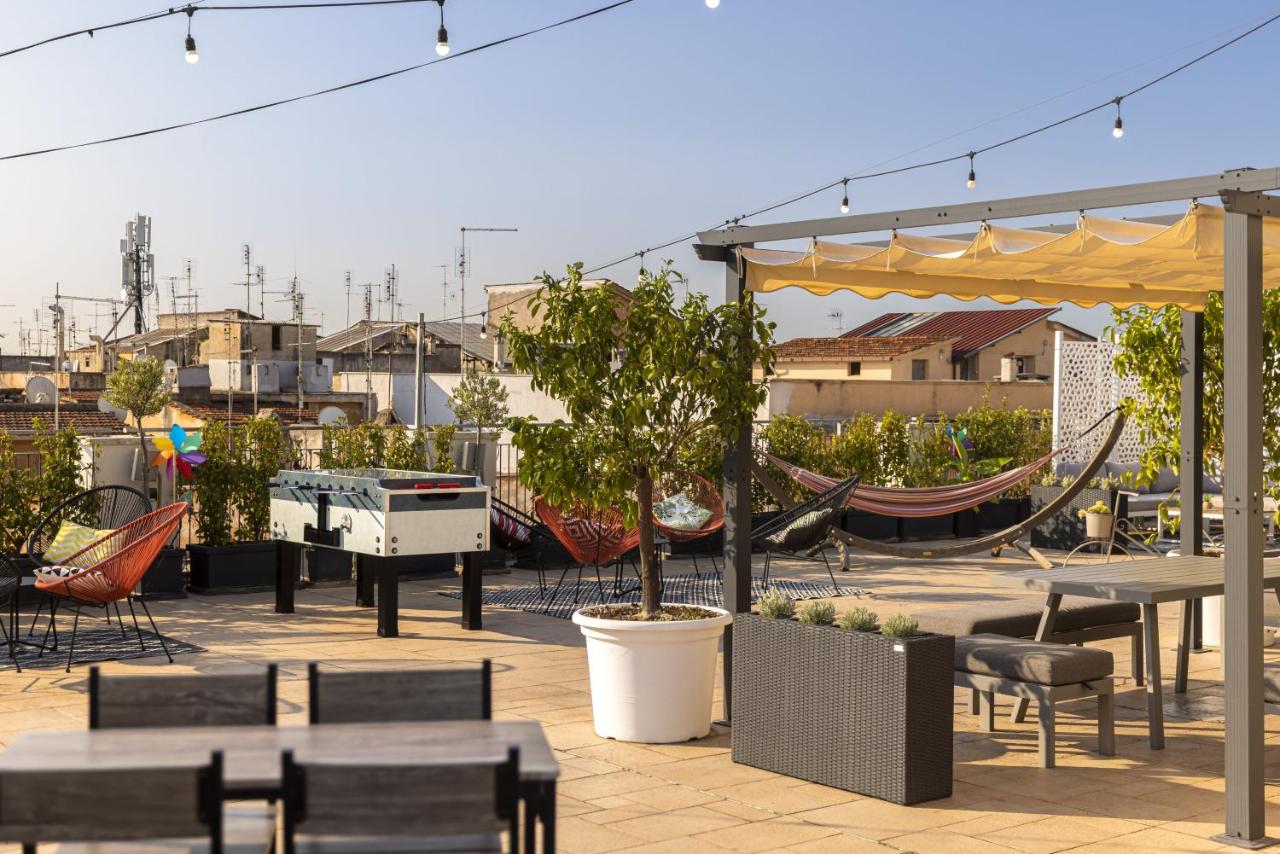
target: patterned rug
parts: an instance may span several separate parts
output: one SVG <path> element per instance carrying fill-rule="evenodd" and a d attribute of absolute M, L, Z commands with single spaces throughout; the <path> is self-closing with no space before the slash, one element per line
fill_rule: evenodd
<path fill-rule="evenodd" d="M 557 592 L 553 593 L 558 574 L 548 572 L 548 587 L 544 594 L 537 585 L 492 587 L 483 590 L 482 605 L 507 608 L 567 619 L 580 607 L 602 603 L 638 603 L 640 598 L 634 577 L 630 578 L 621 596 L 613 597 L 613 578 L 603 578 L 603 600 L 593 574 L 584 571 L 581 584 L 576 583 L 576 573 L 571 573 Z M 700 578 L 694 575 L 666 576 L 663 601 L 667 602 L 720 607 L 722 600 L 721 583 L 714 577 L 704 573 Z M 829 583 L 786 580 L 773 578 L 767 586 L 796 600 L 862 595 L 867 591 L 851 586 L 841 585 L 838 590 Z M 766 590 L 760 576 L 752 578 L 751 602 L 755 603 Z M 447 598 L 462 599 L 460 592 L 441 592 Z"/>
<path fill-rule="evenodd" d="M 146 649 L 140 647 L 137 633 L 129 626 L 127 637 L 122 635 L 120 629 L 113 624 L 111 628 L 85 628 L 83 618 L 76 639 L 73 667 L 106 661 L 139 659 L 164 655 L 157 634 L 144 630 L 141 636 Z M 63 627 L 61 621 L 58 648 L 46 650 L 41 656 L 39 646 L 19 645 L 17 649 L 18 661 L 23 669 L 65 667 L 71 638 L 70 625 Z M 164 641 L 173 655 L 204 652 L 204 648 L 164 635 Z M 0 644 L 0 670 L 14 668 L 14 659 L 8 656 L 8 647 Z M 38 642 L 42 634 L 39 630 L 31 637 L 25 635 L 25 625 L 19 634 L 23 640 Z"/>

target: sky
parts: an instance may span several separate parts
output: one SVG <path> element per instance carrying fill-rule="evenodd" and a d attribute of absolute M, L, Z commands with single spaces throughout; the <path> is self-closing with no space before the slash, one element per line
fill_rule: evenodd
<path fill-rule="evenodd" d="M 730 0 L 709 11 L 702 0 L 638 0 L 585 21 L 358 89 L 174 133 L 0 164 L 0 351 L 9 353 L 54 291 L 96 298 L 119 295 L 119 242 L 125 222 L 139 212 L 150 215 L 163 310 L 170 310 L 167 279 L 191 260 L 200 309 L 245 306 L 241 243 L 249 242 L 275 292 L 296 274 L 306 294 L 307 318 L 335 332 L 362 312 L 358 291 L 348 303 L 343 280 L 381 282 L 387 266 L 397 265 L 405 316 L 457 317 L 455 261 L 461 227 L 515 227 L 519 232 L 469 234 L 468 312 L 477 309 L 486 283 L 524 281 L 579 260 L 592 267 L 878 164 L 893 166 L 969 151 L 1112 98 L 1279 12 L 1280 2 L 1112 1 L 1077 4 Z M 439 12 L 434 2 L 367 9 L 197 13 L 192 22 L 201 62 L 184 63 L 185 15 L 80 37 L 0 60 L 0 155 L 170 124 L 317 89 L 432 58 Z M 1280 22 L 1123 104 L 1126 135 L 1115 141 L 1110 110 L 979 158 L 977 190 L 965 189 L 966 162 L 851 184 L 851 212 L 859 213 L 1205 174 L 1230 168 L 1275 166 L 1280 112 L 1274 109 L 1274 57 L 1280 44 Z M 884 311 L 935 310 L 958 305 L 946 299 L 815 297 L 794 289 L 762 298 L 781 338 L 832 334 L 838 310 L 846 330 Z M 446 21 L 454 51 L 603 5 L 602 0 L 446 0 Z M 61 32 L 158 11 L 155 0 L 66 0 L 23 4 L 0 1 L 0 51 Z M 723 297 L 723 267 L 697 260 L 686 242 L 662 252 L 699 289 Z M 751 221 L 755 224 L 838 214 L 839 188 Z M 1065 308 L 1060 318 L 1095 333 L 1110 322 L 1110 311 Z M 75 303 L 80 341 L 94 324 L 94 303 Z M 601 274 L 634 283 L 638 264 L 631 260 Z M 289 317 L 283 294 L 266 294 L 268 316 Z M 1179 205 L 1116 213 L 1172 213 Z M 454 298 L 443 304 L 443 272 Z"/>

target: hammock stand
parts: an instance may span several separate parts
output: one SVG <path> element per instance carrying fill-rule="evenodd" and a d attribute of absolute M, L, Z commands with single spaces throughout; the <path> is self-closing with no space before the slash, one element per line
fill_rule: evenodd
<path fill-rule="evenodd" d="M 933 559 L 955 557 L 989 550 L 997 557 L 1003 548 L 1013 546 L 1047 570 L 1053 568 L 1047 558 L 1020 540 L 1028 533 L 1062 510 L 1087 486 L 1088 482 L 1104 463 L 1118 441 L 1125 425 L 1125 415 L 1117 409 L 1111 428 L 1102 444 L 1075 480 L 1056 498 L 1022 522 L 998 532 L 964 542 L 941 546 L 919 547 L 886 543 L 863 538 L 838 528 L 831 532 L 832 537 L 853 546 L 877 553 L 908 559 Z M 753 474 L 761 484 L 785 510 L 797 503 L 773 478 L 759 461 L 752 460 Z M 945 490 L 949 487 L 932 487 L 927 490 Z M 966 506 L 975 506 L 986 498 Z M 845 506 L 855 506 L 851 500 Z M 915 515 L 942 515 L 932 513 Z M 922 490 L 912 490 L 918 495 Z M 1090 427 L 1081 437 L 1094 428 Z"/>

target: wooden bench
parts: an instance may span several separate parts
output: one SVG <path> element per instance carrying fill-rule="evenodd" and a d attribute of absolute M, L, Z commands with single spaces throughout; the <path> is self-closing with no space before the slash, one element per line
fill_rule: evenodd
<path fill-rule="evenodd" d="M 1038 705 L 1040 767 L 1055 767 L 1056 702 L 1096 696 L 1098 701 L 1098 753 L 1107 756 L 1115 755 L 1113 659 L 1110 651 L 1013 638 L 991 634 L 956 637 L 954 685 L 974 690 L 978 697 L 982 731 L 994 732 L 994 694 L 1035 700 Z"/>

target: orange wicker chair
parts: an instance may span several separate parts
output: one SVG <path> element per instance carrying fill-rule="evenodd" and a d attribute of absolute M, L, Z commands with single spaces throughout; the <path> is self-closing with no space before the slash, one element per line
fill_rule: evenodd
<path fill-rule="evenodd" d="M 692 504 L 705 509 L 711 514 L 699 529 L 676 528 L 666 524 L 655 514 L 654 521 L 656 529 L 672 543 L 685 543 L 708 536 L 722 529 L 724 524 L 724 506 L 722 497 L 709 480 L 693 472 L 677 470 L 662 475 L 655 484 L 653 499 L 655 504 L 681 494 Z M 696 577 L 700 577 L 697 555 L 694 551 L 692 557 Z M 721 575 L 713 556 L 710 561 L 716 576 Z"/>
<path fill-rule="evenodd" d="M 600 567 L 615 564 L 621 556 L 639 545 L 639 528 L 627 528 L 621 511 L 612 507 L 597 511 L 580 503 L 563 510 L 551 506 L 540 495 L 534 498 L 534 512 L 565 548 L 576 563 L 566 565 L 558 582 L 547 601 L 546 611 L 550 609 L 570 570 L 577 568 L 577 582 L 575 586 L 573 604 L 577 604 L 583 569 L 594 568 L 601 603 L 606 599 L 600 572 Z"/>
<path fill-rule="evenodd" d="M 59 565 L 79 569 L 75 574 L 59 578 L 40 578 L 35 586 L 52 598 L 49 629 L 53 629 L 58 608 L 64 603 L 76 608 L 67 666 L 68 673 L 73 661 L 76 635 L 81 610 L 85 607 L 104 607 L 124 600 L 128 604 L 141 648 L 146 649 L 133 606 L 135 598 L 142 607 L 169 661 L 173 659 L 142 597 L 134 591 L 165 545 L 175 533 L 189 507 L 181 502 L 163 507 L 124 525 L 105 537 L 87 546 Z"/>

